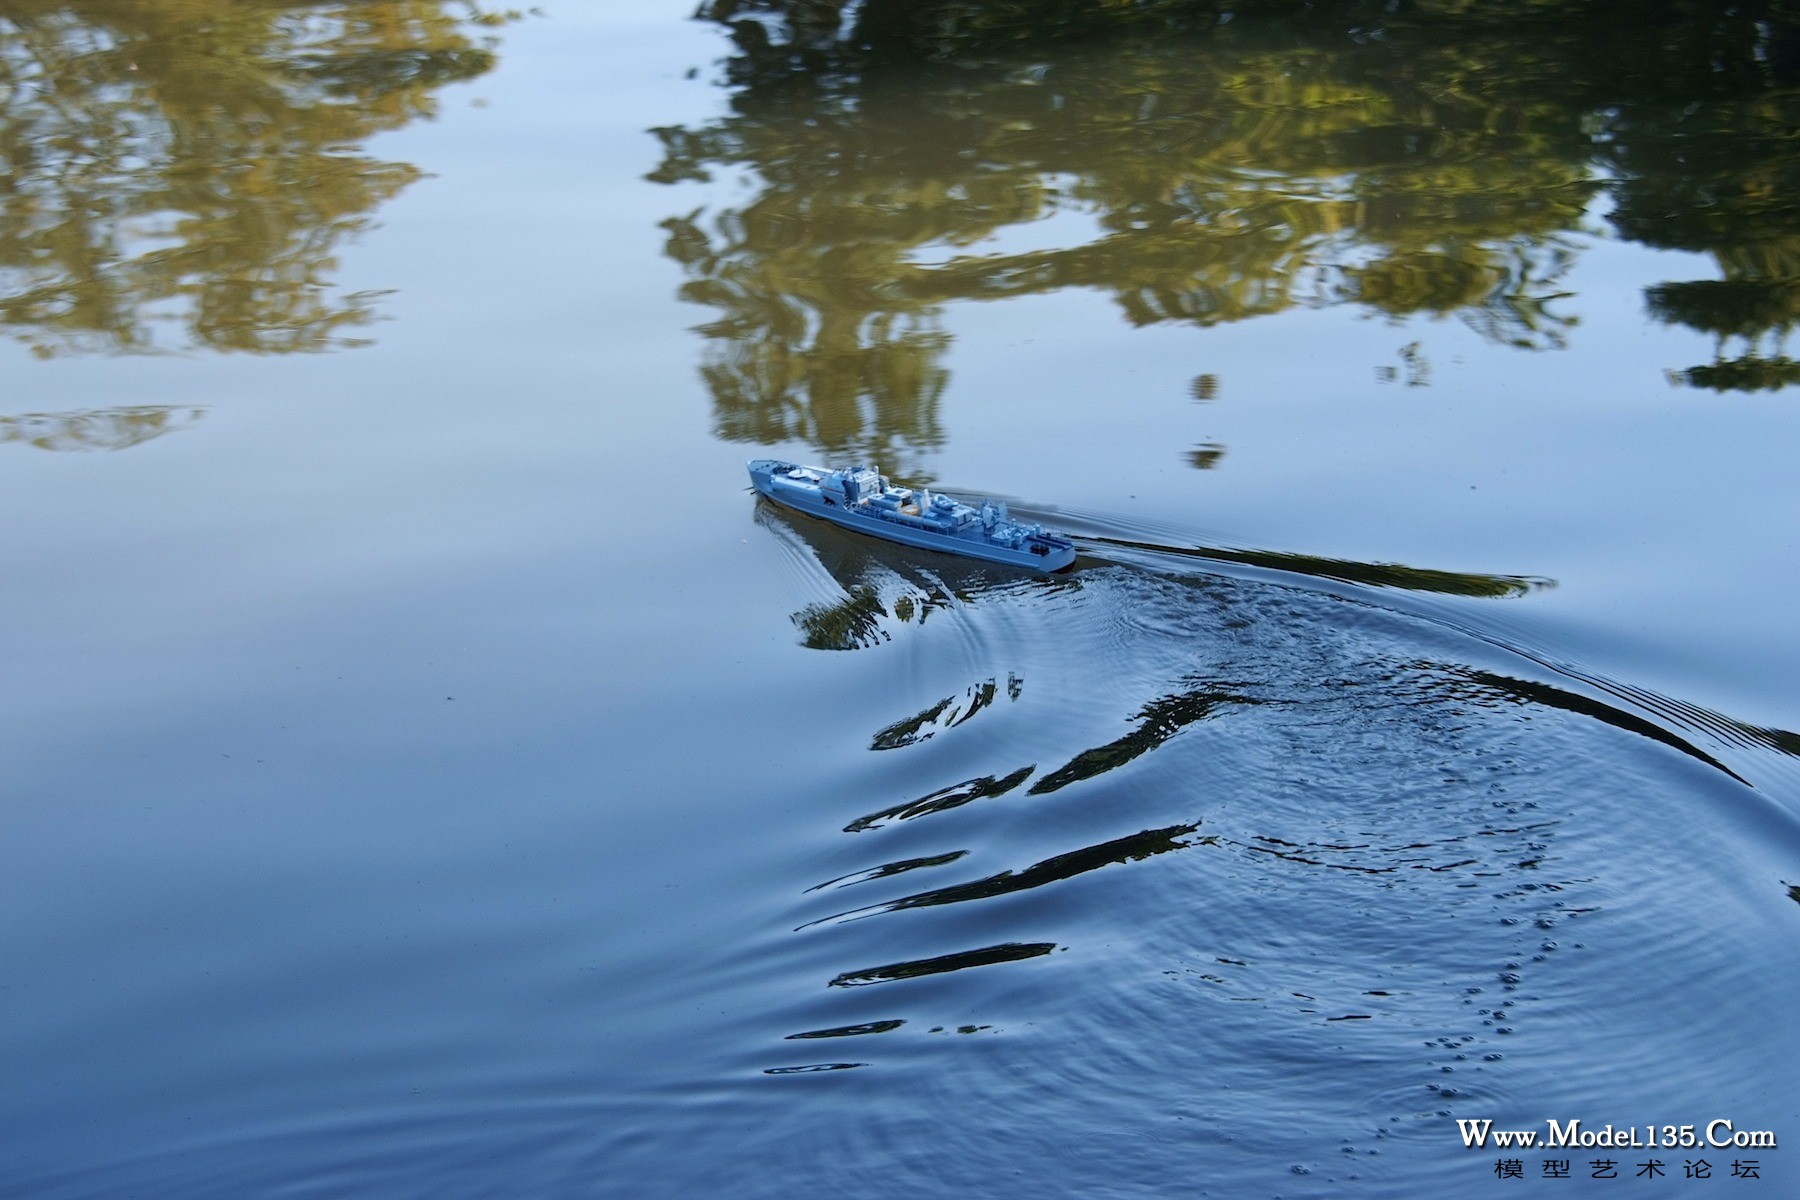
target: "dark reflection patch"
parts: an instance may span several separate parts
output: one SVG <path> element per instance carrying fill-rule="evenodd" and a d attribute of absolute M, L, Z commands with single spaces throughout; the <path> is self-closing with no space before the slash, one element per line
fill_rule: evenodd
<path fill-rule="evenodd" d="M 889 1032 L 904 1025 L 904 1019 L 888 1019 L 787 1035 L 786 1040 L 818 1039 L 839 1037 L 856 1036 Z"/>
<path fill-rule="evenodd" d="M 893 749 L 913 744 L 933 736 L 936 730 L 928 728 L 951 707 L 954 697 L 946 697 L 913 716 L 886 727 L 875 734 L 871 743 L 871 749 L 880 750 Z"/>
<path fill-rule="evenodd" d="M 990 775 L 972 779 L 937 790 L 915 800 L 864 816 L 845 826 L 845 832 L 860 832 L 880 827 L 890 821 L 903 821 L 959 807 L 977 799 L 1002 795 L 1016 788 L 1028 778 L 1034 768 L 1027 766 L 1001 778 Z"/>
<path fill-rule="evenodd" d="M 1752 354 L 1729 360 L 1721 360 L 1670 373 L 1673 380 L 1695 388 L 1717 392 L 1740 392 L 1777 391 L 1800 382 L 1800 363 L 1785 356 L 1764 357 Z"/>
<path fill-rule="evenodd" d="M 802 634 L 802 644 L 809 648 L 841 651 L 867 648 L 888 640 L 889 635 L 880 627 L 880 619 L 889 615 L 873 587 L 859 586 L 835 603 L 810 605 L 793 615 L 792 619 Z"/>
<path fill-rule="evenodd" d="M 944 698 L 915 715 L 886 727 L 875 734 L 871 742 L 871 750 L 886 750 L 899 748 L 927 740 L 943 729 L 952 728 L 965 723 L 993 704 L 1001 692 L 995 678 L 989 678 L 966 689 L 961 699 L 953 695 Z M 1010 676 L 1005 693 L 1010 700 L 1016 700 L 1021 690 L 1019 680 Z"/>
<path fill-rule="evenodd" d="M 1031 794 L 1048 793 L 1120 767 L 1162 744 L 1183 728 L 1212 715 L 1219 706 L 1227 704 L 1254 705 L 1261 701 L 1230 692 L 1202 688 L 1163 697 L 1149 703 L 1137 713 L 1140 723 L 1136 729 L 1110 743 L 1083 751 L 1063 766 L 1049 773 L 1031 787 Z"/>
<path fill-rule="evenodd" d="M 1558 709 L 1584 716 L 1663 744 L 1699 760 L 1743 782 L 1740 776 L 1714 757 L 1679 735 L 1645 718 L 1613 705 L 1552 685 L 1471 669 L 1460 673 L 1463 678 L 1488 690 L 1490 694 L 1518 702 Z"/>
<path fill-rule="evenodd" d="M 965 969 L 1021 960 L 1047 955 L 1058 947 L 1052 942 L 1005 942 L 997 945 L 928 958 L 904 961 L 840 974 L 830 981 L 829 986 L 842 987 L 862 986 L 947 973 Z"/>
<path fill-rule="evenodd" d="M 967 856 L 968 850 L 957 850 L 939 854 L 895 861 L 841 876 L 810 887 L 807 892 L 818 891 L 828 887 L 842 887 L 891 877 L 908 871 L 945 865 Z"/>
<path fill-rule="evenodd" d="M 828 921 L 991 898 L 1059 882 L 1108 865 L 1131 862 L 1197 844 L 1182 840 L 1199 828 L 1199 822 L 1141 832 L 1048 858 L 1018 872 L 1006 871 L 962 884 L 927 891 L 808 923 L 819 924 Z"/>
<path fill-rule="evenodd" d="M 1118 537 L 1088 536 L 1083 541 L 1198 559 L 1226 562 L 1375 587 L 1485 598 L 1512 598 L 1554 586 L 1554 581 L 1542 577 L 1445 571 L 1393 563 L 1371 563 L 1286 552 L 1220 547 L 1164 545 Z"/>

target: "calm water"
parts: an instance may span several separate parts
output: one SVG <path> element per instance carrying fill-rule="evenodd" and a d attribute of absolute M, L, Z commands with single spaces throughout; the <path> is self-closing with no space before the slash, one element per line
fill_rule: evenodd
<path fill-rule="evenodd" d="M 0 840 L 0 1193 L 35 1197 L 1320 1196 L 1793 1194 L 1800 1058 L 1800 638 L 1794 635 L 1800 372 L 1785 343 L 1800 314 L 1800 30 L 1775 11 L 1649 6 L 1624 30 L 1576 5 L 1340 7 L 900 5 L 562 5 L 495 15 L 428 1 L 317 5 L 0 3 L 0 525 L 6 836 Z M 765 453 L 881 466 L 961 495 L 995 495 L 1079 540 L 1076 570 L 1044 580 L 857 539 L 754 503 L 742 462 Z M 1512 1151 L 1464 1148 L 1457 1119 L 1770 1130 L 1775 1148 Z"/>

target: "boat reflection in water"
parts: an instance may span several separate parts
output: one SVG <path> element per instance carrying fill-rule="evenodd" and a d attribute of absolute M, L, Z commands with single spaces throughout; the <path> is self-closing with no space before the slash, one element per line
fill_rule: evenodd
<path fill-rule="evenodd" d="M 1018 592 L 1072 586 L 1071 571 L 1053 575 L 1024 574 L 1012 567 L 861 536 L 820 520 L 807 519 L 764 499 L 755 506 L 755 523 L 773 533 L 800 557 L 814 559 L 841 589 L 837 596 L 811 603 L 792 615 L 804 645 L 813 649 L 850 650 L 869 647 L 891 640 L 890 624 L 922 624 L 934 612 L 971 602 L 990 592 Z"/>

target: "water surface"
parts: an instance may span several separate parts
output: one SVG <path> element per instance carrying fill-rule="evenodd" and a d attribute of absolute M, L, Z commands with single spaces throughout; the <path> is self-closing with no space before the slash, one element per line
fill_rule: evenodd
<path fill-rule="evenodd" d="M 1628 27 L 1581 5 L 1287 7 L 733 4 L 485 13 L 456 4 L 42 3 L 0 9 L 0 433 L 7 785 L 0 1180 L 30 1196 L 936 1195 L 1389 1196 L 1689 1189 L 1694 1153 L 1659 1152 L 1668 1178 L 1594 1179 L 1593 1154 L 1523 1153 L 1513 1180 L 1457 1138 L 1456 1118 L 1794 1130 L 1800 862 L 1793 446 L 1795 29 L 1778 11 L 1651 6 Z M 742 461 L 767 453 L 830 463 L 870 457 L 901 479 L 995 497 L 1078 538 L 1077 569 L 1045 580 L 861 540 L 754 501 Z M 1782 1149 L 1706 1152 L 1716 1187 L 1780 1194 L 1794 1175 Z"/>

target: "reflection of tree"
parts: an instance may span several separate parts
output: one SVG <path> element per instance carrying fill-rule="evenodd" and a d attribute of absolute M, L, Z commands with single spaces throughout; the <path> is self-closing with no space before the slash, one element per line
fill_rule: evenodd
<path fill-rule="evenodd" d="M 1574 227 L 1592 192 L 1575 117 L 1523 86 L 1503 99 L 1458 91 L 1473 67 L 1451 60 L 1443 78 L 1382 87 L 1385 65 L 1351 40 L 1312 43 L 1260 33 L 1168 38 L 1135 31 L 1146 8 L 1168 16 L 1184 6 L 1047 6 L 1053 21 L 1007 22 L 1008 6 L 866 4 L 851 10 L 831 3 L 718 3 L 702 14 L 730 24 L 739 52 L 727 72 L 738 88 L 732 117 L 700 129 L 658 129 L 667 153 L 654 179 L 704 178 L 712 169 L 753 170 L 760 187 L 742 207 L 668 221 L 670 252 L 691 274 L 684 296 L 721 312 L 703 331 L 714 340 L 705 369 L 723 437 L 764 442 L 800 437 L 827 451 L 878 454 L 937 444 L 936 401 L 945 383 L 937 315 L 950 301 L 1000 299 L 1082 288 L 1110 294 L 1131 323 L 1221 324 L 1298 307 L 1352 303 L 1382 314 L 1456 314 L 1493 339 L 1529 346 L 1559 345 L 1568 322 L 1549 311 L 1571 257 L 1558 232 Z M 987 249 L 996 235 L 1061 214 L 1092 223 L 1086 239 L 1042 251 Z M 1041 54 L 1047 29 L 1071 42 L 1084 31 L 1116 34 L 1076 53 Z"/>
<path fill-rule="evenodd" d="M 1214 325 L 1306 306 L 1353 305 L 1384 316 L 1455 316 L 1494 342 L 1528 348 L 1560 347 L 1575 319 L 1558 311 L 1584 211 L 1603 186 L 1616 194 L 1615 224 L 1628 238 L 1758 260 L 1794 230 L 1789 139 L 1773 132 L 1800 126 L 1781 90 L 1800 75 L 1800 17 L 1785 0 L 1750 0 L 1725 12 L 1697 0 L 1648 0 L 1629 16 L 1580 0 L 1232 5 L 1208 0 L 981 2 L 973 0 L 712 0 L 699 15 L 730 28 L 733 115 L 702 128 L 660 128 L 666 158 L 652 178 L 672 182 L 723 170 L 748 172 L 757 188 L 743 205 L 668 221 L 670 251 L 690 273 L 685 297 L 716 309 L 706 367 L 722 436 L 749 441 L 805 440 L 828 452 L 885 456 L 938 443 L 945 304 L 1085 288 L 1109 294 L 1130 322 Z M 1049 249 L 1008 249 L 1003 235 L 1060 214 L 1087 228 Z M 1732 265 L 1728 282 L 1776 281 L 1779 304 L 1792 271 Z M 1710 197 L 1722 178 L 1735 200 L 1720 210 Z M 1782 360 L 1762 358 L 1762 378 L 1776 377 Z"/>
<path fill-rule="evenodd" d="M 717 347 L 703 371 L 717 404 L 721 436 L 762 445 L 798 437 L 833 453 L 895 464 L 900 444 L 935 445 L 939 439 L 934 410 L 946 376 L 937 361 L 948 341 L 927 309 L 881 298 L 878 282 L 896 266 L 878 236 L 859 244 L 852 214 L 846 213 L 833 240 L 784 252 L 778 246 L 788 230 L 821 221 L 817 213 L 791 217 L 768 203 L 719 226 L 716 243 L 694 218 L 667 220 L 668 252 L 696 276 L 682 292 L 687 299 L 720 307 L 727 315 L 702 327 Z"/>
<path fill-rule="evenodd" d="M 0 444 L 14 442 L 54 451 L 113 450 L 126 448 L 193 425 L 203 416 L 205 409 L 162 406 L 130 406 L 113 409 L 11 416 L 0 416 Z"/>
<path fill-rule="evenodd" d="M 378 161 L 359 152 L 368 136 L 433 114 L 438 88 L 488 71 L 494 54 L 471 39 L 469 25 L 494 21 L 472 8 L 440 0 L 381 0 L 375 3 L 237 3 L 232 0 L 18 0 L 0 15 L 0 322 L 38 351 L 153 349 L 158 321 L 179 321 L 190 342 L 219 349 L 262 351 L 314 350 L 346 342 L 346 332 L 372 318 L 370 294 L 332 295 L 329 278 L 338 244 L 368 224 L 369 213 L 419 175 L 410 164 Z"/>
<path fill-rule="evenodd" d="M 1722 279 L 1672 282 L 1647 289 L 1647 305 L 1654 318 L 1713 335 L 1716 347 L 1715 363 L 1678 372 L 1677 377 L 1693 386 L 1718 390 L 1772 390 L 1800 381 L 1800 367 L 1783 353 L 1786 337 L 1800 321 L 1800 216 L 1791 203 L 1800 182 L 1800 154 L 1792 146 L 1792 131 L 1800 125 L 1800 94 L 1783 93 L 1744 99 L 1734 94 L 1670 113 L 1655 112 L 1639 118 L 1641 124 L 1656 127 L 1661 136 L 1640 138 L 1620 153 L 1621 164 L 1635 173 L 1635 185 L 1624 197 L 1612 220 L 1629 236 L 1660 247 L 1709 253 L 1718 264 Z"/>
<path fill-rule="evenodd" d="M 1719 392 L 1734 391 L 1774 391 L 1800 382 L 1800 363 L 1784 356 L 1764 357 L 1751 354 L 1736 359 L 1720 360 L 1673 373 L 1676 379 L 1691 386 Z"/>

